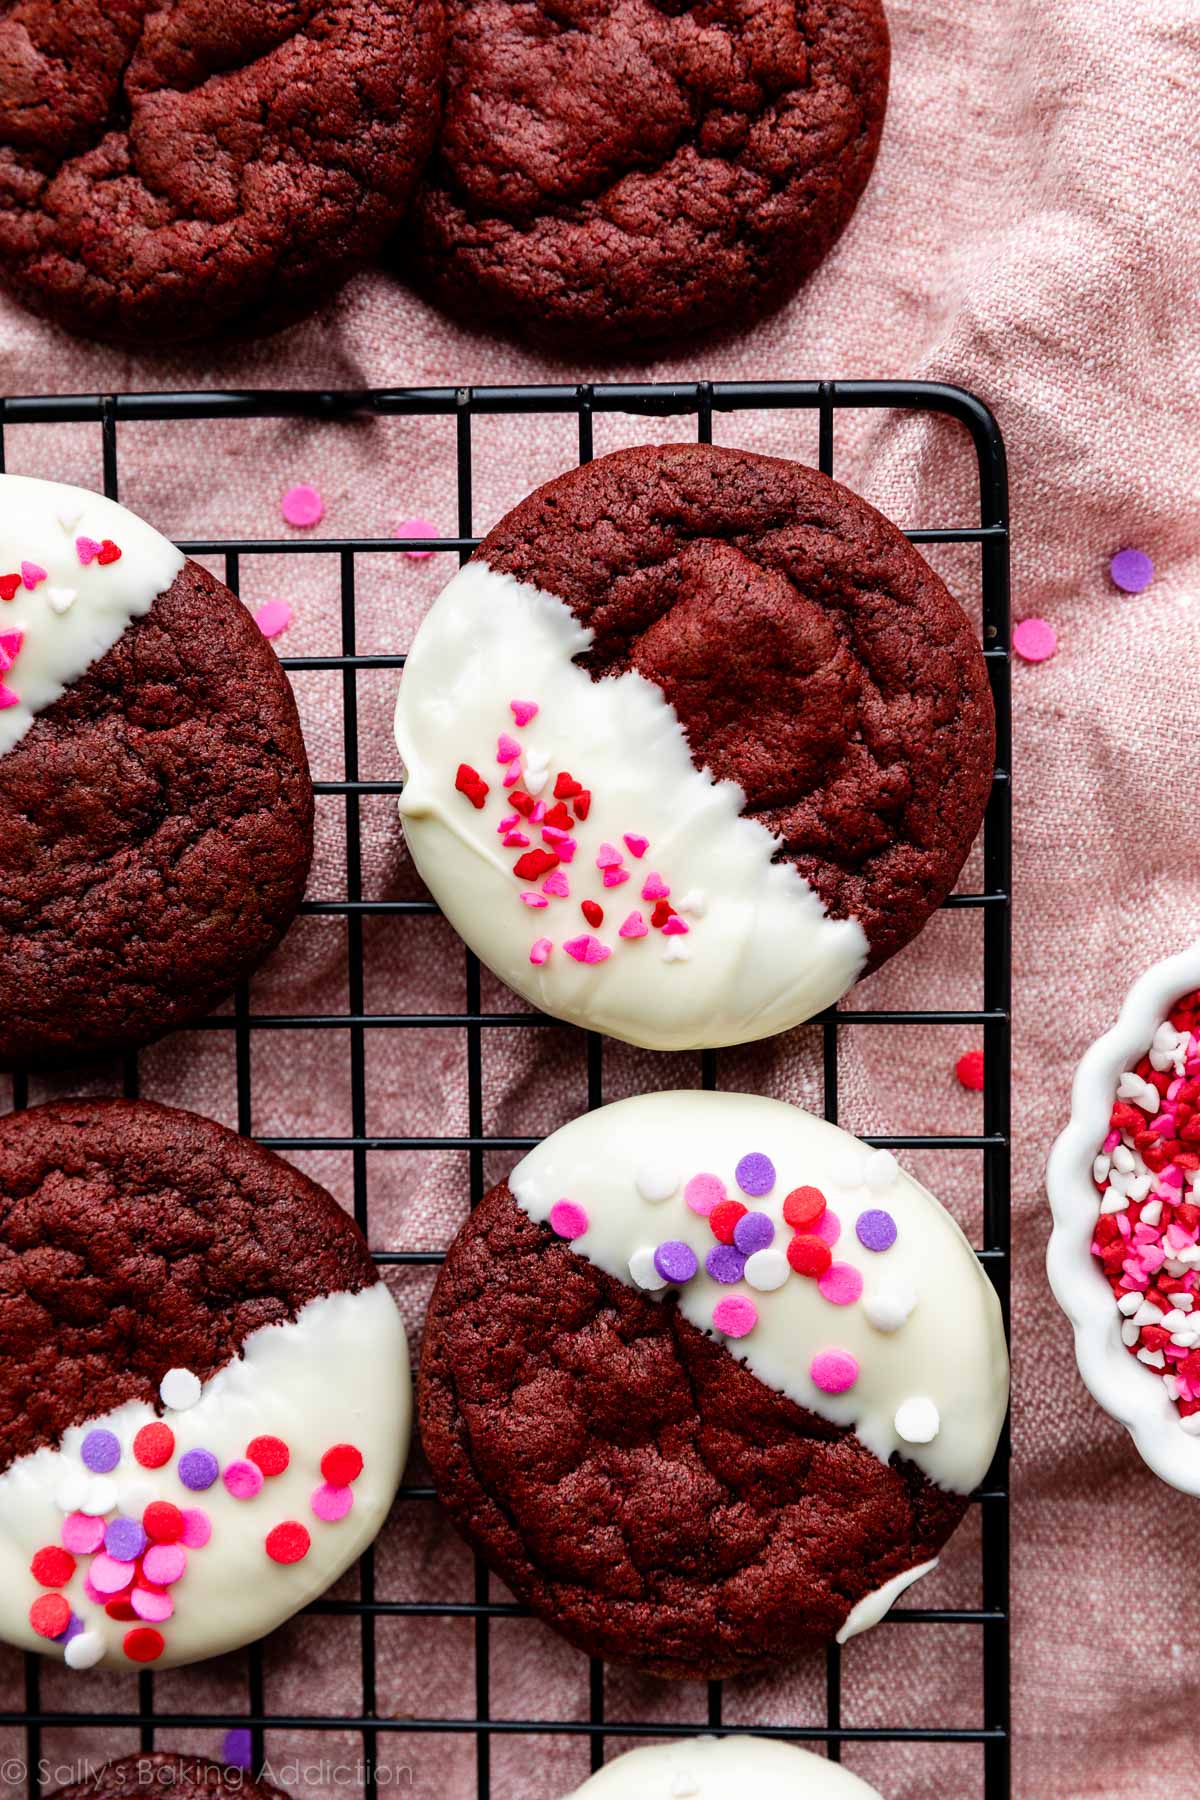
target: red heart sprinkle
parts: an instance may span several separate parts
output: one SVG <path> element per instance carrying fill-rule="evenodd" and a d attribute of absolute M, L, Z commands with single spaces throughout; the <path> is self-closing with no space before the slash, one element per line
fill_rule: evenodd
<path fill-rule="evenodd" d="M 518 879 L 533 881 L 558 866 L 559 858 L 554 852 L 538 848 L 525 852 L 515 863 L 513 872 Z"/>
<path fill-rule="evenodd" d="M 508 800 L 516 811 L 525 817 L 529 817 L 532 813 L 536 804 L 532 796 L 520 788 L 515 788 L 508 794 Z"/>
<path fill-rule="evenodd" d="M 21 578 L 19 573 L 0 576 L 0 599 L 7 602 L 12 600 L 21 584 Z"/>
<path fill-rule="evenodd" d="M 543 821 L 543 826 L 549 826 L 557 829 L 570 830 L 572 823 L 571 817 L 565 804 L 560 801 L 547 812 Z"/>
<path fill-rule="evenodd" d="M 554 788 L 554 797 L 560 801 L 578 795 L 583 791 L 582 784 L 574 780 L 569 773 L 563 771 L 557 776 Z"/>
<path fill-rule="evenodd" d="M 462 762 L 458 767 L 455 780 L 455 788 L 464 794 L 477 809 L 482 809 L 488 792 L 488 786 L 474 769 Z"/>
<path fill-rule="evenodd" d="M 594 927 L 598 927 L 602 924 L 604 915 L 602 907 L 595 901 L 590 899 L 581 902 L 581 911 L 587 922 Z"/>
<path fill-rule="evenodd" d="M 658 901 L 654 907 L 651 917 L 652 926 L 660 929 L 674 913 L 675 909 L 665 899 Z"/>
<path fill-rule="evenodd" d="M 589 790 L 582 790 L 573 802 L 575 812 L 578 820 L 583 821 L 587 819 L 590 808 L 591 794 Z"/>
<path fill-rule="evenodd" d="M 122 551 L 116 543 L 109 539 L 104 539 L 95 559 L 102 565 L 108 565 L 114 563 L 122 557 Z"/>

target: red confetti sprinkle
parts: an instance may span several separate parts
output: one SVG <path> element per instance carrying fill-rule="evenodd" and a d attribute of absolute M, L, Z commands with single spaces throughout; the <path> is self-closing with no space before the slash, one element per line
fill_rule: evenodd
<path fill-rule="evenodd" d="M 0 577 L 0 599 L 7 601 L 13 600 L 21 583 L 21 575 L 17 573 Z"/>
<path fill-rule="evenodd" d="M 586 921 L 594 927 L 598 927 L 602 924 L 604 915 L 602 907 L 595 901 L 590 899 L 581 902 L 581 911 Z"/>
<path fill-rule="evenodd" d="M 277 1437 L 266 1435 L 257 1437 L 247 1446 L 246 1455 L 249 1460 L 256 1464 L 265 1476 L 275 1476 L 283 1473 L 289 1465 L 290 1453 L 287 1444 Z"/>
<path fill-rule="evenodd" d="M 984 1084 L 984 1056 L 982 1050 L 973 1049 L 960 1056 L 955 1065 L 955 1072 L 958 1080 L 963 1087 L 972 1091 L 982 1091 Z"/>
<path fill-rule="evenodd" d="M 816 1224 L 825 1212 L 827 1204 L 825 1196 L 819 1189 L 809 1186 L 799 1186 L 788 1194 L 783 1205 L 783 1216 L 786 1223 L 798 1231 L 803 1231 Z"/>
<path fill-rule="evenodd" d="M 148 1537 L 156 1543 L 175 1543 L 182 1537 L 184 1526 L 183 1514 L 180 1508 L 168 1501 L 153 1501 L 146 1507 L 143 1514 L 142 1523 Z"/>
<path fill-rule="evenodd" d="M 121 559 L 123 552 L 115 542 L 107 538 L 102 541 L 101 547 L 96 556 L 96 561 L 101 565 L 109 565 Z"/>
<path fill-rule="evenodd" d="M 793 1270 L 799 1274 L 816 1278 L 825 1273 L 833 1261 L 830 1247 L 817 1237 L 798 1233 L 792 1239 L 787 1248 L 788 1261 Z"/>
<path fill-rule="evenodd" d="M 583 792 L 582 784 L 574 780 L 568 772 L 564 771 L 557 776 L 553 792 L 556 799 L 561 800 L 572 798 L 579 795 Z"/>
<path fill-rule="evenodd" d="M 590 790 L 583 790 L 573 800 L 574 811 L 579 822 L 586 821 L 590 810 L 591 794 Z"/>
<path fill-rule="evenodd" d="M 68 1628 L 71 1610 L 66 1599 L 62 1595 L 48 1594 L 40 1597 L 33 1602 L 29 1610 L 29 1621 L 35 1633 L 50 1640 L 56 1638 Z"/>
<path fill-rule="evenodd" d="M 310 1548 L 311 1542 L 309 1531 L 300 1522 L 288 1521 L 275 1527 L 268 1533 L 265 1543 L 268 1556 L 277 1563 L 290 1564 L 298 1562 L 306 1556 Z"/>
<path fill-rule="evenodd" d="M 143 1626 L 130 1631 L 124 1636 L 123 1645 L 126 1656 L 136 1662 L 147 1663 L 156 1660 L 162 1653 L 165 1647 L 165 1640 L 160 1632 L 150 1627 Z"/>
<path fill-rule="evenodd" d="M 134 1622 L 138 1616 L 128 1599 L 114 1599 L 106 1603 L 105 1612 L 111 1618 L 119 1622 Z"/>
<path fill-rule="evenodd" d="M 734 1230 L 738 1222 L 746 1213 L 748 1209 L 740 1202 L 733 1200 L 725 1200 L 715 1206 L 709 1216 L 710 1227 L 718 1241 L 725 1244 L 734 1244 Z"/>
<path fill-rule="evenodd" d="M 545 849 L 538 848 L 525 852 L 514 865 L 514 874 L 519 880 L 534 881 L 558 866 L 560 860 L 557 854 Z"/>
<path fill-rule="evenodd" d="M 466 796 L 477 809 L 482 809 L 489 789 L 488 785 L 471 766 L 461 762 L 456 773 L 455 788 Z"/>
<path fill-rule="evenodd" d="M 173 1430 L 162 1421 L 143 1426 L 137 1433 L 133 1441 L 133 1451 L 135 1458 L 140 1465 L 147 1468 L 157 1468 L 165 1466 L 174 1454 L 175 1440 Z"/>
<path fill-rule="evenodd" d="M 321 1459 L 320 1467 L 323 1477 L 331 1486 L 348 1486 L 362 1473 L 363 1459 L 361 1452 L 352 1444 L 339 1444 L 329 1449 Z"/>
<path fill-rule="evenodd" d="M 66 1550 L 57 1546 L 48 1546 L 36 1551 L 30 1566 L 33 1576 L 42 1585 L 49 1588 L 64 1587 L 76 1571 L 76 1559 Z"/>

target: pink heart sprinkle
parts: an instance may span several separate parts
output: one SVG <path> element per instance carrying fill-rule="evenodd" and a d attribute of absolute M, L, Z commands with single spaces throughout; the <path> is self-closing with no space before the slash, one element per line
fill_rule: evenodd
<path fill-rule="evenodd" d="M 102 550 L 102 544 L 86 536 L 81 536 L 76 539 L 76 548 L 79 561 L 84 566 L 88 566 Z"/>
<path fill-rule="evenodd" d="M 568 830 L 558 827 L 546 825 L 542 827 L 542 835 L 545 840 L 550 843 L 570 841 L 571 835 Z"/>
<path fill-rule="evenodd" d="M 568 864 L 573 861 L 578 847 L 576 840 L 568 836 L 559 839 L 555 847 L 561 863 Z"/>
<path fill-rule="evenodd" d="M 619 929 L 619 937 L 626 939 L 633 939 L 645 937 L 648 933 L 649 928 L 642 914 L 635 910 L 628 917 Z"/>
<path fill-rule="evenodd" d="M 509 765 L 502 782 L 503 787 L 508 788 L 515 786 L 521 780 L 521 770 L 518 762 L 514 762 Z"/>
<path fill-rule="evenodd" d="M 574 960 L 587 964 L 597 964 L 607 959 L 612 954 L 610 949 L 589 933 L 564 942 L 563 948 Z"/>
<path fill-rule="evenodd" d="M 519 823 L 520 817 L 518 813 L 513 812 L 505 816 L 500 822 L 497 827 L 498 834 L 502 836 Z"/>
<path fill-rule="evenodd" d="M 0 682 L 0 710 L 7 709 L 19 703 L 19 696 L 5 685 Z"/>
<path fill-rule="evenodd" d="M 552 941 L 547 938 L 540 938 L 532 945 L 529 955 L 530 962 L 535 966 L 545 964 L 553 948 Z"/>
<path fill-rule="evenodd" d="M 619 865 L 623 859 L 620 852 L 612 845 L 606 842 L 601 844 L 595 859 L 596 867 L 602 870 Z"/>
<path fill-rule="evenodd" d="M 33 590 L 39 583 L 48 579 L 48 572 L 39 565 L 30 561 L 22 561 L 21 566 L 21 575 L 23 583 L 26 589 Z"/>
<path fill-rule="evenodd" d="M 690 928 L 684 920 L 677 914 L 673 914 L 663 923 L 662 930 L 664 936 L 677 936 L 687 934 Z"/>
<path fill-rule="evenodd" d="M 647 878 L 642 889 L 642 898 L 648 900 L 654 900 L 666 898 L 670 895 L 670 889 L 657 872 L 652 872 Z"/>
<path fill-rule="evenodd" d="M 540 824 L 545 818 L 548 810 L 545 802 L 539 800 L 536 803 L 530 816 L 531 822 L 535 824 Z"/>
<path fill-rule="evenodd" d="M 611 867 L 604 870 L 603 879 L 603 884 L 607 889 L 621 885 L 630 879 L 629 871 L 620 867 Z"/>
<path fill-rule="evenodd" d="M 269 601 L 258 607 L 255 613 L 255 621 L 263 635 L 269 639 L 279 636 L 290 625 L 293 616 L 292 609 L 288 603 L 280 600 Z"/>
<path fill-rule="evenodd" d="M 498 739 L 496 761 L 502 764 L 508 764 L 519 758 L 522 753 L 521 746 L 508 733 L 501 733 Z"/>
<path fill-rule="evenodd" d="M 648 847 L 648 839 L 642 835 L 625 833 L 622 838 L 632 856 L 639 859 L 644 855 Z"/>
<path fill-rule="evenodd" d="M 516 847 L 525 848 L 529 846 L 531 841 L 528 836 L 518 831 L 514 831 L 507 834 L 503 841 L 505 847 Z"/>
<path fill-rule="evenodd" d="M 537 714 L 539 709 L 537 703 L 526 701 L 514 700 L 509 703 L 517 726 L 522 727 L 529 723 Z"/>
<path fill-rule="evenodd" d="M 19 631 L 0 633 L 0 674 L 11 668 L 23 642 L 23 632 Z"/>
<path fill-rule="evenodd" d="M 568 898 L 570 892 L 567 878 L 561 869 L 556 869 L 549 874 L 542 885 L 542 892 L 553 897 Z"/>
<path fill-rule="evenodd" d="M 545 908 L 549 903 L 545 896 L 536 892 L 523 890 L 520 894 L 520 898 L 529 908 Z"/>

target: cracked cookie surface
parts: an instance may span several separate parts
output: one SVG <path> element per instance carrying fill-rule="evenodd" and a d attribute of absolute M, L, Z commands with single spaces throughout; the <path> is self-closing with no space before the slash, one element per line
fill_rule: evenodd
<path fill-rule="evenodd" d="M 229 331 L 241 335 L 271 330 L 311 310 L 381 246 L 402 216 L 437 129 L 444 53 L 444 19 L 438 0 L 59 0 L 0 0 L 0 279 L 23 303 L 73 332 L 117 342 L 161 346 Z"/>

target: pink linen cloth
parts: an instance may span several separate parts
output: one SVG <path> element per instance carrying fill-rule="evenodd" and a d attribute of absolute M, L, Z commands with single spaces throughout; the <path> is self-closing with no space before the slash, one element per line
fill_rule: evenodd
<path fill-rule="evenodd" d="M 956 382 L 983 395 L 1004 427 L 1012 469 L 1015 616 L 1047 616 L 1060 636 L 1052 662 L 1015 668 L 1016 944 L 1013 1689 L 1016 1793 L 1026 1800 L 1175 1796 L 1194 1773 L 1188 1721 L 1198 1610 L 1189 1576 L 1195 1505 L 1158 1484 L 1083 1390 L 1042 1270 L 1046 1223 L 1042 1170 L 1079 1052 L 1110 1020 L 1131 975 L 1196 933 L 1200 870 L 1186 827 L 1195 791 L 1186 695 L 1200 674 L 1200 332 L 1197 325 L 1200 11 L 1192 0 L 890 0 L 894 85 L 879 167 L 845 239 L 793 303 L 748 335 L 637 367 L 569 366 L 451 326 L 381 271 L 362 276 L 321 316 L 263 344 L 141 356 L 75 342 L 0 304 L 0 393 L 84 392 L 182 387 L 419 385 L 591 379 L 906 377 Z M 140 425 L 120 431 L 122 498 L 171 536 L 275 536 L 282 490 L 304 480 L 322 489 L 330 535 L 385 535 L 414 514 L 455 529 L 453 421 L 432 419 L 344 424 Z M 972 1727 L 982 1720 L 978 1628 L 890 1625 L 845 1651 L 843 1723 L 854 1727 Z M 957 427 L 877 414 L 837 416 L 834 471 L 904 526 L 973 522 L 973 457 Z M 952 1077 L 969 1031 L 845 1029 L 842 1122 L 859 1129 L 977 1131 L 980 1106 Z M 367 1035 L 369 1132 L 440 1136 L 466 1131 L 463 1037 L 434 1029 Z M 344 1034 L 256 1033 L 253 1130 L 271 1138 L 352 1131 Z M 383 1718 L 471 1718 L 476 1702 L 471 1620 L 406 1617 L 378 1622 L 378 1711 Z M 519 1135 L 553 1128 L 586 1102 L 582 1041 L 552 1028 L 485 1034 L 485 1130 Z M 462 950 L 440 919 L 370 919 L 365 926 L 367 1010 L 436 1011 L 464 1005 Z M 587 1664 L 532 1620 L 499 1619 L 491 1625 L 490 1706 L 495 1719 L 586 1720 Z M 442 1247 L 466 1207 L 466 1157 L 445 1151 L 367 1158 L 374 1245 Z M 361 1703 L 358 1623 L 320 1616 L 284 1628 L 266 1650 L 266 1707 L 276 1714 L 355 1713 Z M 481 419 L 474 424 L 476 530 L 575 457 L 574 421 Z M 857 992 L 856 1005 L 977 1005 L 979 919 L 941 914 L 919 942 Z M 431 1504 L 403 1501 L 377 1552 L 379 1598 L 472 1600 L 472 1562 Z M 307 917 L 253 985 L 255 1011 L 300 1012 L 347 1007 L 344 922 Z M 339 650 L 336 558 L 244 559 L 242 594 L 292 602 L 285 655 Z M 982 1756 L 975 1746 L 850 1744 L 843 1759 L 891 1800 L 982 1794 Z M 361 558 L 357 650 L 402 650 L 450 564 Z M 143 1093 L 236 1123 L 231 1042 L 193 1032 L 143 1056 Z M 588 1773 L 583 1737 L 491 1738 L 491 1790 L 498 1800 L 555 1800 Z M 477 1791 L 473 1738 L 382 1731 L 380 1779 L 405 1792 L 466 1798 Z M 268 1734 L 273 1777 L 294 1793 L 357 1788 L 358 1735 L 294 1729 Z M 817 1035 L 806 1030 L 721 1058 L 721 1082 L 820 1105 Z M 776 1679 L 729 1684 L 725 1721 L 821 1724 L 825 1667 L 816 1660 Z M 7 430 L 8 469 L 100 485 L 99 435 L 93 426 Z M 604 1688 L 608 1719 L 705 1723 L 705 1693 L 610 1670 Z M 156 1677 L 160 1712 L 244 1711 L 243 1657 Z M 417 894 L 389 798 L 363 805 L 364 893 Z M 343 775 L 338 675 L 296 678 L 315 776 Z M 717 441 L 816 460 L 815 416 L 771 413 L 717 419 Z M 394 779 L 392 674 L 360 680 L 360 775 Z M 47 1786 L 138 1742 L 136 1730 L 50 1729 L 42 1739 Z M 970 1518 L 912 1605 L 978 1605 L 978 1523 Z M 72 1676 L 47 1665 L 39 1684 L 44 1707 L 136 1710 L 134 1677 Z M 606 1047 L 606 1095 L 696 1080 L 697 1062 Z M 979 1241 L 978 1161 L 910 1158 Z M 323 799 L 313 898 L 346 891 L 342 802 Z M 1154 556 L 1154 586 L 1136 599 L 1116 593 L 1105 573 L 1113 551 L 1131 543 Z M 692 421 L 596 420 L 596 447 L 693 434 Z M 977 552 L 960 548 L 933 557 L 969 608 L 977 606 Z M 392 1281 L 415 1344 L 431 1274 L 418 1268 Z M 323 1151 L 295 1158 L 349 1202 L 349 1156 Z M 0 1784 L 23 1792 L 24 1733 L 0 1731 Z M 159 1746 L 219 1752 L 220 1728 L 160 1730 Z M 34 1085 L 33 1094 L 117 1090 L 117 1073 Z M 23 1704 L 20 1658 L 1 1653 L 3 1706 Z M 509 1008 L 503 989 L 485 979 L 484 1006 Z"/>

